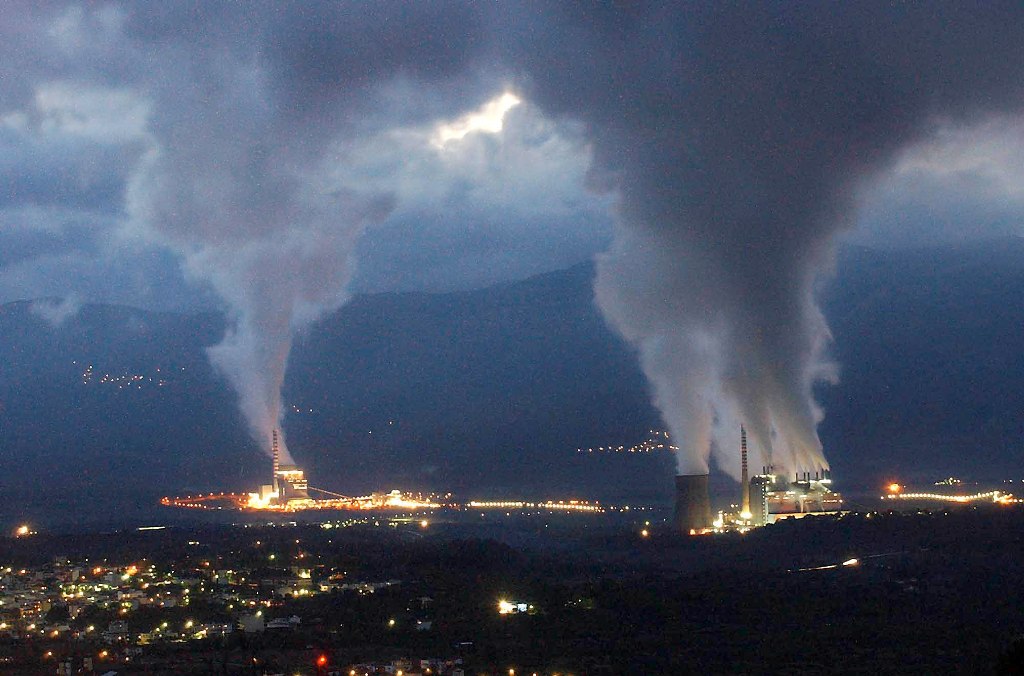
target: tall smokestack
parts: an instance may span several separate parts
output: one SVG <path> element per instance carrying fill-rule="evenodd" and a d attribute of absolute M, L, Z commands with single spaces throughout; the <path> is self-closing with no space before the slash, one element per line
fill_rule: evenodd
<path fill-rule="evenodd" d="M 710 503 L 708 489 L 708 474 L 698 474 L 696 475 L 677 475 L 675 479 L 676 489 L 675 517 L 674 522 L 676 529 L 684 533 L 709 527 L 712 522 Z"/>
<path fill-rule="evenodd" d="M 278 476 L 280 465 L 280 452 L 278 436 L 278 432 L 275 428 L 272 433 L 272 469 L 273 473 L 272 478 L 272 483 L 276 492 L 278 489 Z"/>
<path fill-rule="evenodd" d="M 745 426 L 741 424 L 741 493 L 742 497 L 741 518 L 745 520 L 749 520 L 751 516 L 750 505 L 750 488 L 748 472 L 748 457 L 747 440 Z"/>

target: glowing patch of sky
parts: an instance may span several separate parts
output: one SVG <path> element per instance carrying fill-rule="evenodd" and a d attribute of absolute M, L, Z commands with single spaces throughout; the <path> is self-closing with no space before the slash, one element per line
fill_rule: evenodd
<path fill-rule="evenodd" d="M 469 134 L 475 132 L 500 133 L 503 128 L 505 114 L 522 101 L 514 94 L 506 92 L 500 96 L 486 103 L 480 108 L 453 121 L 440 124 L 436 129 L 431 141 L 435 146 L 442 147 L 450 141 L 463 139 Z"/>

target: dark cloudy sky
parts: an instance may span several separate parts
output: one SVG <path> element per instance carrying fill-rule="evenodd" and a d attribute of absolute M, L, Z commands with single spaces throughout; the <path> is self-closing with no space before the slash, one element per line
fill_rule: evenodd
<path fill-rule="evenodd" d="M 598 258 L 597 300 L 612 326 L 636 346 L 659 408 L 700 471 L 714 445 L 732 447 L 736 419 L 746 420 L 756 440 L 793 465 L 821 466 L 812 384 L 835 375 L 827 355 L 828 329 L 812 295 L 839 240 L 892 248 L 1019 234 L 1024 210 L 1024 124 L 1020 117 L 1024 11 L 1013 2 L 961 8 L 949 3 L 812 5 L 699 2 L 625 9 L 562 3 L 103 3 L 22 3 L 0 7 L 0 302 L 45 296 L 70 298 L 57 319 L 83 301 L 116 302 L 161 309 L 226 307 L 233 325 L 210 359 L 234 384 L 257 438 L 278 421 L 281 383 L 293 332 L 362 291 L 472 289 Z"/>
<path fill-rule="evenodd" d="M 232 12 L 200 14 L 186 5 L 173 8 L 117 3 L 8 3 L 0 12 L 3 37 L 0 94 L 0 302 L 51 295 L 161 307 L 187 307 L 211 302 L 216 296 L 179 272 L 179 253 L 142 234 L 126 204 L 126 191 L 153 139 L 153 119 L 176 114 L 153 108 L 196 105 L 195 115 L 217 115 L 186 96 L 153 97 L 153 80 L 178 79 L 191 53 L 213 60 L 244 51 L 276 52 L 328 51 L 345 64 L 323 64 L 324 68 L 351 68 L 350 60 L 430 59 L 414 52 L 431 48 L 422 40 L 404 40 L 398 29 L 413 34 L 437 30 L 438 17 L 410 11 L 404 26 L 380 25 L 377 34 L 337 36 L 330 26 L 304 26 L 300 17 L 281 35 L 266 35 L 266 27 L 236 22 Z M 479 108 L 514 84 L 505 74 L 476 75 L 477 82 L 447 104 L 423 101 L 444 95 L 432 85 L 390 81 L 386 62 L 351 75 L 364 88 L 375 76 L 392 89 L 373 111 L 372 133 L 338 129 L 354 147 L 334 167 L 339 174 L 376 189 L 399 193 L 396 211 L 366 232 L 358 247 L 357 288 L 373 290 L 472 287 L 571 265 L 607 248 L 611 235 L 610 202 L 586 187 L 587 144 L 571 123 L 551 120 L 527 101 L 508 112 L 502 132 L 473 132 L 441 149 L 427 141 L 437 128 Z M 851 240 L 878 246 L 903 246 L 1019 233 L 1024 211 L 1024 128 L 1018 120 L 1006 119 L 948 131 L 910 151 L 865 192 L 865 206 Z M 453 67 L 470 45 L 454 43 L 431 68 Z M 352 55 L 344 54 L 354 36 L 361 40 Z M 188 90 L 201 84 L 188 77 L 181 85 Z M 299 77 L 280 70 L 265 77 Z"/>

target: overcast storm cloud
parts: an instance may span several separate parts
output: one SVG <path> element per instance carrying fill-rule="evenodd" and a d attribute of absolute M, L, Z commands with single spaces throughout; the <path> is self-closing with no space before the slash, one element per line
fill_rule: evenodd
<path fill-rule="evenodd" d="M 4 85 L 22 104 L 4 113 L 7 131 L 44 148 L 51 138 L 91 142 L 95 147 L 76 154 L 85 166 L 76 176 L 54 176 L 53 185 L 71 194 L 54 196 L 43 177 L 9 193 L 32 207 L 49 198 L 63 210 L 107 204 L 103 195 L 91 200 L 97 189 L 119 191 L 122 241 L 147 241 L 174 250 L 189 278 L 213 288 L 229 305 L 230 324 L 223 341 L 209 350 L 210 360 L 237 390 L 240 406 L 258 442 L 265 448 L 282 415 L 280 389 L 294 332 L 345 301 L 356 241 L 366 225 L 386 218 L 394 203 L 391 193 L 358 191 L 338 182 L 334 169 L 349 139 L 388 121 L 389 112 L 375 117 L 366 110 L 387 103 L 386 86 L 412 86 L 441 85 L 451 74 L 465 75 L 464 63 L 472 51 L 459 41 L 467 21 L 448 22 L 444 11 L 410 7 L 387 15 L 370 7 L 285 5 L 216 6 L 198 10 L 191 2 L 159 5 L 70 5 L 35 9 L 5 17 L 4 31 L 27 70 L 9 60 Z M 447 109 L 409 100 L 394 116 L 405 120 Z M 93 188 L 96 159 L 118 153 L 108 180 Z M 391 39 L 414 50 L 380 49 Z"/>
<path fill-rule="evenodd" d="M 294 332 L 346 300 L 363 231 L 391 258 L 431 251 L 437 270 L 457 268 L 466 233 L 480 233 L 479 222 L 502 223 L 508 266 L 526 272 L 522 261 L 547 248 L 565 247 L 549 264 L 592 252 L 604 241 L 603 199 L 615 200 L 613 242 L 598 259 L 597 302 L 611 324 L 637 348 L 656 403 L 678 443 L 680 472 L 705 473 L 713 451 L 724 469 L 735 474 L 739 424 L 743 420 L 764 460 L 791 471 L 827 467 L 815 427 L 823 414 L 814 401 L 814 386 L 837 375 L 827 356 L 830 331 L 815 301 L 815 288 L 830 268 L 836 236 L 854 224 L 866 187 L 888 173 L 920 168 L 941 175 L 942 154 L 928 144 L 956 148 L 958 129 L 1017 128 L 1024 72 L 1022 11 L 1017 5 L 696 3 L 621 10 L 584 4 L 502 5 L 417 3 L 83 5 L 3 10 L 1 143 L 77 158 L 72 177 L 44 167 L 5 196 L 4 213 L 35 233 L 63 234 L 69 221 L 117 222 L 93 243 L 104 251 L 139 241 L 173 250 L 191 280 L 214 289 L 230 308 L 232 325 L 210 358 L 232 383 L 261 446 L 281 416 L 280 389 Z M 404 286 L 487 282 L 471 269 L 422 275 L 392 270 Z M 587 188 L 606 197 L 584 200 L 565 185 L 581 183 L 588 161 Z M 485 123 L 459 137 L 473 111 Z M 552 235 L 522 223 L 553 223 Z M 380 275 L 365 282 L 369 288 L 387 288 Z M 468 212 L 477 229 L 455 226 Z M 560 195 L 549 202 L 539 198 L 546 186 Z M 500 190 L 514 176 L 516 191 Z"/>

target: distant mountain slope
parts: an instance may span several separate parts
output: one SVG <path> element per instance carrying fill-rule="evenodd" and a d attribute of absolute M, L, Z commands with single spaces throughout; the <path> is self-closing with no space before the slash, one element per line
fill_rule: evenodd
<path fill-rule="evenodd" d="M 1024 239 L 1009 239 L 957 249 L 939 249 L 882 253 L 855 249 L 846 251 L 840 261 L 840 273 L 827 296 L 826 312 L 834 330 L 836 353 L 842 369 L 840 385 L 823 393 L 827 416 L 820 430 L 838 472 L 861 481 L 910 476 L 932 477 L 937 473 L 967 473 L 986 478 L 1024 478 Z"/>
<path fill-rule="evenodd" d="M 520 282 L 469 293 L 360 296 L 297 339 L 285 387 L 288 442 L 316 485 L 351 493 L 386 487 L 443 488 L 487 494 L 667 495 L 672 473 L 668 455 L 586 455 L 575 448 L 637 442 L 658 422 L 632 352 L 606 327 L 591 299 L 592 266 L 581 266 Z M 1023 461 L 1024 361 L 1024 246 L 1018 239 L 969 248 L 883 253 L 861 249 L 846 249 L 824 299 L 842 372 L 841 384 L 820 391 L 828 413 L 820 431 L 840 482 L 874 484 L 886 477 L 956 473 L 1000 477 L 1019 470 Z M 0 488 L 9 496 L 48 500 L 86 511 L 149 500 L 161 492 L 253 486 L 267 470 L 265 458 L 248 438 L 229 389 L 208 365 L 203 348 L 218 341 L 225 324 L 215 315 L 183 316 L 92 305 L 54 329 L 22 302 L 0 306 Z"/>
<path fill-rule="evenodd" d="M 291 441 L 302 449 L 330 449 L 322 453 L 306 453 L 308 465 L 348 486 L 346 478 L 370 476 L 377 482 L 515 492 L 516 488 L 551 491 L 555 495 L 585 489 L 617 494 L 644 490 L 670 474 L 668 459 L 614 457 L 582 458 L 576 448 L 640 441 L 658 419 L 649 403 L 643 379 L 629 350 L 606 328 L 591 300 L 592 266 L 581 266 L 514 284 L 474 292 L 445 295 L 409 294 L 362 297 L 323 322 L 297 345 L 289 370 L 285 397 L 315 414 L 291 414 L 287 420 Z"/>
<path fill-rule="evenodd" d="M 223 331 L 223 320 L 213 315 L 186 316 L 152 313 L 124 307 L 88 306 L 58 327 L 50 326 L 32 311 L 30 302 L 0 306 L 0 461 L 5 469 L 0 482 L 7 495 L 38 494 L 40 485 L 51 499 L 78 501 L 85 506 L 105 501 L 115 493 L 131 494 L 169 485 L 206 486 L 211 476 L 228 473 L 250 454 L 229 390 L 212 373 L 202 347 L 216 342 Z"/>

